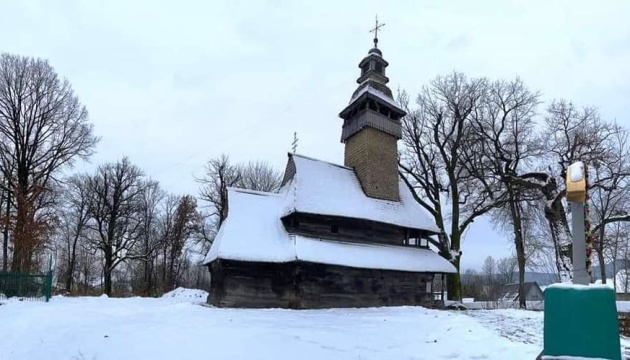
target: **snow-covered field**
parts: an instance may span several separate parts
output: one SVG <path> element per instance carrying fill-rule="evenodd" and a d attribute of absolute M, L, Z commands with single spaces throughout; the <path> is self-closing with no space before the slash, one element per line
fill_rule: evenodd
<path fill-rule="evenodd" d="M 542 313 L 517 310 L 440 311 L 414 307 L 320 310 L 314 311 L 220 309 L 199 305 L 205 301 L 206 293 L 196 290 L 179 289 L 159 299 L 139 298 L 118 299 L 103 297 L 54 297 L 49 303 L 9 301 L 0 306 L 0 360 L 46 359 L 51 360 L 196 359 L 417 359 L 534 359 L 542 348 Z"/>

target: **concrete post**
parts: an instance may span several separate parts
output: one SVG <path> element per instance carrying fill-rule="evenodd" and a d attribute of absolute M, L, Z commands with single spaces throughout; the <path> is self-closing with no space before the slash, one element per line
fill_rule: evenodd
<path fill-rule="evenodd" d="M 573 283 L 575 284 L 588 285 L 590 281 L 586 269 L 586 249 L 585 228 L 584 203 L 580 202 L 571 202 L 572 222 L 572 230 L 573 234 L 572 249 L 573 271 Z"/>

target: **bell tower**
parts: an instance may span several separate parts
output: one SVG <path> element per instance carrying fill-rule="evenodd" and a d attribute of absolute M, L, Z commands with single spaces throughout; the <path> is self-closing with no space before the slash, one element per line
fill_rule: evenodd
<path fill-rule="evenodd" d="M 370 31 L 375 33 L 374 46 L 359 63 L 360 75 L 357 81 L 359 85 L 352 95 L 349 105 L 338 114 L 343 120 L 341 141 L 345 144 L 344 165 L 354 169 L 364 191 L 367 196 L 384 200 L 399 201 L 399 183 L 397 142 L 402 136 L 402 128 L 400 120 L 406 113 L 397 105 L 387 84 L 389 80 L 385 71 L 389 64 L 383 57 L 382 53 L 378 46 L 378 31 L 385 24 L 379 24 L 376 19 L 376 26 Z"/>

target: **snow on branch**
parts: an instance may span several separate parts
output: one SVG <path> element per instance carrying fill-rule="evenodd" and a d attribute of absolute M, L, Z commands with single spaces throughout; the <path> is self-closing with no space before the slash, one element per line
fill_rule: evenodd
<path fill-rule="evenodd" d="M 551 185 L 552 178 L 548 173 L 535 172 L 527 173 L 510 177 L 510 181 L 517 185 L 527 188 L 532 189 L 538 189 L 545 188 Z"/>
<path fill-rule="evenodd" d="M 622 215 L 613 216 L 606 218 L 599 224 L 593 227 L 592 232 L 594 233 L 598 231 L 601 227 L 606 225 L 607 224 L 618 222 L 626 222 L 630 221 L 630 214 L 626 214 Z"/>

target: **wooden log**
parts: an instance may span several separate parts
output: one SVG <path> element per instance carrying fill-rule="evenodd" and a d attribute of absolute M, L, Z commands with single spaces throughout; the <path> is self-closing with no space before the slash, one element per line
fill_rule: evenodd
<path fill-rule="evenodd" d="M 262 263 L 219 260 L 211 264 L 212 280 L 210 304 L 221 307 L 237 307 L 258 308 L 275 307 L 308 309 L 323 308 L 419 305 L 431 307 L 435 306 L 432 293 L 427 291 L 427 282 L 432 282 L 435 274 L 373 269 L 366 269 L 302 262 L 280 263 Z"/>

